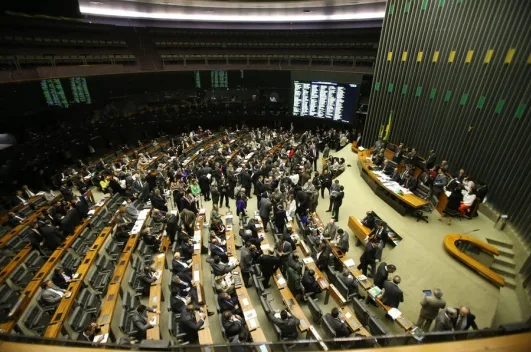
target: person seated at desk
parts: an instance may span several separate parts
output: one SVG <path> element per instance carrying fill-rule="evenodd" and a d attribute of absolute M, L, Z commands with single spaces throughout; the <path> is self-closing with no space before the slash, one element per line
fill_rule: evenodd
<path fill-rule="evenodd" d="M 382 292 L 380 298 L 382 303 L 393 308 L 398 308 L 399 304 L 404 301 L 403 294 L 402 290 L 397 286 L 400 284 L 401 280 L 400 276 L 395 275 L 391 281 L 385 281 L 383 285 Z"/>
<path fill-rule="evenodd" d="M 66 289 L 68 287 L 69 283 L 72 279 L 72 274 L 70 270 L 65 270 L 61 267 L 54 268 L 54 272 L 51 279 L 54 284 L 58 287 L 62 289 Z"/>
<path fill-rule="evenodd" d="M 219 292 L 218 295 L 217 300 L 218 298 L 218 304 L 222 312 L 223 311 L 230 311 L 234 314 L 239 316 L 243 316 L 243 313 L 238 303 L 238 297 L 229 295 L 227 292 Z"/>
<path fill-rule="evenodd" d="M 405 175 L 405 179 L 403 181 L 403 187 L 407 188 L 409 191 L 413 191 L 415 190 L 417 186 L 417 182 L 415 178 L 410 174 L 409 173 Z"/>
<path fill-rule="evenodd" d="M 21 190 L 18 190 L 13 198 L 12 204 L 13 206 L 17 206 L 20 204 L 21 204 L 25 205 L 27 202 L 27 200 Z"/>
<path fill-rule="evenodd" d="M 383 152 L 378 152 L 378 153 L 372 156 L 372 163 L 378 167 L 381 168 L 384 163 L 385 158 Z"/>
<path fill-rule="evenodd" d="M 399 183 L 401 182 L 401 175 L 398 170 L 399 169 L 395 167 L 392 174 L 391 179 L 393 181 Z"/>
<path fill-rule="evenodd" d="M 315 277 L 315 271 L 311 269 L 307 270 L 305 270 L 301 280 L 301 284 L 304 288 L 305 292 L 305 294 L 309 295 L 313 298 L 315 298 L 315 295 L 320 294 L 322 291 Z"/>
<path fill-rule="evenodd" d="M 196 319 L 195 313 L 196 309 L 193 304 L 188 304 L 181 312 L 181 317 L 179 321 L 179 332 L 185 334 L 183 340 L 191 344 L 195 344 L 199 342 L 198 330 L 200 330 L 204 324 L 206 316 L 206 313 L 199 312 L 199 320 Z"/>
<path fill-rule="evenodd" d="M 463 199 L 462 189 L 462 185 L 458 185 L 451 193 L 448 199 L 446 206 L 443 211 L 440 218 L 437 220 L 442 221 L 444 217 L 446 217 L 448 213 L 453 214 L 459 211 L 460 206 Z M 451 215 L 448 219 L 448 225 L 451 225 L 452 218 Z"/>
<path fill-rule="evenodd" d="M 358 283 L 349 270 L 345 268 L 341 274 L 342 275 L 338 275 L 338 279 L 343 283 L 348 290 L 350 296 L 350 293 L 355 293 L 357 297 L 358 295 L 359 297 L 359 292 Z"/>
<path fill-rule="evenodd" d="M 210 217 L 211 222 L 213 222 L 215 220 L 222 222 L 222 217 L 219 213 L 219 208 L 217 204 L 214 204 L 212 207 L 212 209 Z"/>
<path fill-rule="evenodd" d="M 327 270 L 330 262 L 331 251 L 329 246 L 325 243 L 323 242 L 319 244 L 319 248 L 317 253 L 316 256 L 317 261 L 316 262 L 317 267 L 322 271 L 323 271 Z"/>
<path fill-rule="evenodd" d="M 463 196 L 463 199 L 458 209 L 460 211 L 462 215 L 466 215 L 468 211 L 474 203 L 477 197 L 476 194 L 475 189 L 472 188 L 467 194 Z"/>
<path fill-rule="evenodd" d="M 155 223 L 160 223 L 165 221 L 166 219 L 166 213 L 157 209 L 152 209 L 151 216 L 151 217 Z"/>
<path fill-rule="evenodd" d="M 147 339 L 146 338 L 147 329 L 148 330 L 158 325 L 158 322 L 160 318 L 160 311 L 154 308 L 151 308 L 141 304 L 133 312 L 131 316 L 132 322 L 135 327 L 136 327 L 137 331 L 135 336 L 139 341 Z M 150 322 L 148 322 L 148 312 L 156 313 L 158 316 L 156 317 L 157 323 L 153 324 Z"/>
<path fill-rule="evenodd" d="M 21 214 L 16 214 L 13 212 L 9 212 L 8 215 L 8 219 L 7 224 L 11 227 L 13 228 L 17 226 L 25 220 L 25 216 L 24 218 Z"/>
<path fill-rule="evenodd" d="M 372 211 L 368 211 L 366 214 L 365 218 L 361 221 L 361 224 L 366 227 L 367 227 L 372 230 L 375 228 L 376 224 L 376 214 Z"/>
<path fill-rule="evenodd" d="M 154 189 L 153 194 L 150 198 L 152 206 L 152 207 L 161 211 L 167 212 L 166 200 L 161 196 L 160 190 L 158 188 Z"/>
<path fill-rule="evenodd" d="M 130 220 L 126 213 L 126 208 L 122 206 L 121 206 L 119 210 L 119 212 L 116 218 L 116 223 L 120 231 L 124 231 L 127 232 L 131 231 L 134 226 L 134 222 Z"/>
<path fill-rule="evenodd" d="M 159 238 L 151 233 L 151 228 L 146 228 L 142 229 L 140 234 L 142 239 L 146 245 L 150 246 L 154 246 L 153 247 L 156 252 L 160 251 L 161 242 Z"/>
<path fill-rule="evenodd" d="M 248 332 L 245 323 L 244 319 L 239 315 L 234 314 L 229 310 L 223 311 L 221 322 L 224 329 L 226 338 L 230 339 L 230 338 L 243 332 Z"/>
<path fill-rule="evenodd" d="M 207 263 L 211 264 L 211 266 L 213 270 L 215 276 L 218 276 L 223 275 L 229 273 L 235 268 L 239 265 L 239 261 L 237 259 L 236 262 L 232 264 L 224 263 L 222 262 L 220 257 L 216 255 L 214 256 L 206 259 Z"/>
<path fill-rule="evenodd" d="M 71 297 L 71 292 L 65 290 L 58 287 L 53 284 L 52 280 L 48 280 L 44 280 L 41 284 L 42 291 L 41 296 L 42 301 L 50 305 L 57 305 L 61 301 L 63 297 Z"/>
<path fill-rule="evenodd" d="M 325 314 L 324 319 L 329 323 L 330 327 L 334 330 L 336 338 L 349 337 L 352 333 L 349 328 L 345 320 L 341 317 L 341 313 L 337 307 L 334 307 L 330 313 Z"/>
<path fill-rule="evenodd" d="M 215 219 L 211 221 L 210 230 L 211 231 L 212 231 L 218 236 L 225 238 L 225 233 L 226 229 L 224 225 L 221 221 Z"/>
<path fill-rule="evenodd" d="M 229 262 L 228 261 L 228 252 L 225 246 L 222 245 L 217 239 L 213 239 L 210 244 L 210 250 L 211 256 L 216 256 L 220 257 L 221 261 L 225 263 Z"/>
<path fill-rule="evenodd" d="M 139 212 L 135 206 L 132 201 L 132 199 L 128 198 L 127 201 L 127 203 L 125 207 L 125 211 L 126 215 L 130 221 L 136 221 L 137 217 L 138 219 Z"/>
<path fill-rule="evenodd" d="M 323 235 L 322 237 L 319 233 L 318 230 L 319 229 L 314 228 L 310 229 L 306 228 L 309 233 L 308 232 L 307 237 L 309 241 L 312 246 L 317 247 L 321 244 Z"/>
<path fill-rule="evenodd" d="M 99 183 L 101 189 L 103 193 L 107 194 L 112 192 L 112 189 L 109 187 L 110 185 L 111 176 L 101 176 L 101 179 Z"/>
<path fill-rule="evenodd" d="M 94 322 L 92 322 L 85 327 L 82 332 L 78 334 L 77 341 L 94 342 L 101 342 L 105 336 L 100 336 L 96 341 L 95 338 L 96 334 L 100 332 L 101 328 Z"/>
<path fill-rule="evenodd" d="M 287 266 L 290 267 L 299 272 L 302 270 L 302 266 L 299 256 L 296 252 L 293 252 L 288 255 L 286 263 Z"/>
<path fill-rule="evenodd" d="M 225 292 L 229 294 L 229 295 L 233 295 L 235 292 L 235 287 L 231 272 L 226 274 L 214 277 L 214 286 L 217 293 Z"/>
<path fill-rule="evenodd" d="M 178 246 L 182 259 L 185 261 L 190 261 L 192 258 L 194 251 L 194 243 L 192 239 L 188 238 L 180 242 L 181 243 L 179 247 Z"/>
<path fill-rule="evenodd" d="M 144 266 L 143 270 L 139 273 L 139 276 L 141 280 L 140 282 L 143 288 L 142 292 L 143 296 L 149 296 L 150 292 L 150 288 L 153 283 L 157 281 L 159 276 L 158 276 L 154 273 L 158 272 L 153 268 L 150 266 Z"/>
<path fill-rule="evenodd" d="M 296 340 L 298 337 L 298 327 L 300 323 L 299 319 L 292 315 L 286 310 L 281 310 L 279 319 L 276 315 L 278 313 L 270 312 L 269 317 L 272 322 L 278 327 L 281 333 L 281 339 Z"/>
<path fill-rule="evenodd" d="M 193 304 L 196 308 L 196 309 L 200 309 L 201 307 L 198 301 L 197 292 L 195 287 L 181 280 L 177 275 L 173 276 L 170 288 L 171 294 L 170 304 L 171 308 L 174 313 L 180 313 L 184 307 L 185 307 L 189 304 Z"/>
<path fill-rule="evenodd" d="M 183 280 L 189 283 L 192 281 L 192 271 L 191 267 L 192 265 L 192 261 L 190 260 L 186 261 L 186 262 L 181 259 L 181 253 L 179 252 L 175 252 L 172 262 L 172 272 L 176 275 L 177 275 Z"/>

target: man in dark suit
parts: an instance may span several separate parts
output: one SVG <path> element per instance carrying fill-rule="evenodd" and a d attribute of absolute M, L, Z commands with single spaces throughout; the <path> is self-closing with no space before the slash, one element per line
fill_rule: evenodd
<path fill-rule="evenodd" d="M 331 251 L 329 247 L 326 243 L 320 243 L 319 248 L 319 250 L 317 254 L 317 264 L 318 268 L 322 271 L 327 269 L 330 261 L 330 257 Z"/>
<path fill-rule="evenodd" d="M 33 248 L 41 252 L 42 253 L 41 247 L 45 246 L 44 238 L 40 232 L 39 230 L 38 223 L 34 222 L 32 226 L 31 230 L 28 236 L 28 239 Z"/>
<path fill-rule="evenodd" d="M 16 214 L 12 212 L 9 212 L 8 215 L 8 220 L 7 222 L 9 226 L 13 228 L 19 225 L 25 218 L 20 214 Z"/>
<path fill-rule="evenodd" d="M 146 339 L 146 334 L 147 330 L 152 328 L 157 325 L 160 320 L 160 316 L 157 317 L 157 323 L 152 325 L 148 320 L 148 312 L 153 312 L 159 314 L 161 312 L 153 308 L 147 307 L 142 304 L 137 307 L 137 309 L 133 311 L 132 316 L 132 322 L 137 330 L 136 337 L 139 341 L 140 340 Z"/>
<path fill-rule="evenodd" d="M 383 288 L 384 283 L 388 280 L 389 273 L 393 274 L 396 270 L 396 266 L 391 264 L 387 264 L 386 262 L 381 262 L 374 276 L 374 285 L 380 288 Z"/>
<path fill-rule="evenodd" d="M 197 343 L 199 339 L 198 335 L 198 331 L 204 324 L 204 320 L 206 317 L 206 313 L 199 313 L 200 318 L 198 322 L 195 316 L 195 308 L 193 304 L 188 304 L 181 312 L 181 317 L 179 321 L 179 332 L 185 334 L 184 338 L 185 342 L 189 342 L 191 344 Z"/>
<path fill-rule="evenodd" d="M 52 250 L 54 250 L 61 245 L 61 244 L 64 239 L 65 238 L 61 232 L 54 227 L 53 226 L 45 225 L 46 226 L 41 226 L 39 229 L 42 236 L 44 240 L 44 245 L 48 248 Z"/>
<path fill-rule="evenodd" d="M 358 284 L 357 282 L 352 275 L 349 270 L 345 269 L 339 276 L 338 274 L 338 279 L 346 286 L 349 291 L 349 295 L 351 293 L 356 293 L 354 294 L 359 295 Z"/>
<path fill-rule="evenodd" d="M 474 330 L 478 330 L 478 327 L 475 321 L 475 315 L 471 313 L 469 308 L 467 306 L 463 306 L 458 309 L 458 316 L 451 318 L 453 326 L 455 331 L 467 331 L 471 326 Z"/>
<path fill-rule="evenodd" d="M 320 294 L 322 291 L 316 279 L 315 278 L 315 271 L 310 269 L 305 271 L 301 280 L 301 283 L 305 290 L 305 294 L 310 294 L 314 298 L 316 294 Z"/>
<path fill-rule="evenodd" d="M 24 196 L 22 191 L 20 190 L 18 191 L 17 191 L 12 201 L 13 206 L 17 206 L 20 204 L 25 204 L 27 203 L 27 199 Z"/>
<path fill-rule="evenodd" d="M 181 255 L 179 252 L 175 252 L 172 262 L 172 272 L 183 280 L 189 283 L 192 281 L 192 273 L 191 264 L 188 263 L 182 260 L 181 259 Z"/>
<path fill-rule="evenodd" d="M 222 325 L 225 331 L 225 336 L 228 338 L 237 335 L 241 332 L 246 330 L 246 326 L 244 321 L 241 316 L 234 314 L 229 310 L 223 312 L 222 319 Z"/>
<path fill-rule="evenodd" d="M 264 288 L 268 288 L 270 284 L 270 279 L 273 274 L 280 266 L 280 258 L 274 255 L 274 248 L 269 248 L 268 254 L 263 255 L 258 258 L 258 263 L 262 272 L 264 280 L 263 282 Z"/>
<path fill-rule="evenodd" d="M 62 267 L 57 267 L 54 271 L 51 281 L 58 287 L 62 289 L 66 289 L 68 286 L 72 278 L 72 274 L 68 269 L 68 272 L 65 272 Z"/>
<path fill-rule="evenodd" d="M 138 273 L 141 279 L 141 284 L 143 288 L 143 296 L 149 296 L 150 292 L 150 288 L 153 283 L 153 282 L 157 281 L 158 277 L 155 274 L 156 272 L 157 271 L 149 266 L 145 266 L 142 272 Z"/>
<path fill-rule="evenodd" d="M 222 311 L 230 311 L 234 314 L 241 316 L 243 315 L 242 311 L 239 306 L 237 296 L 233 297 L 232 297 L 226 292 L 222 292 L 218 294 L 218 303 L 221 310 Z"/>
<path fill-rule="evenodd" d="M 281 336 L 283 339 L 296 340 L 298 337 L 298 325 L 300 324 L 300 320 L 292 315 L 286 310 L 283 310 L 280 314 L 280 318 L 276 317 L 274 312 L 270 312 L 269 315 L 270 320 L 278 327 L 281 332 Z"/>
<path fill-rule="evenodd" d="M 362 271 L 363 275 L 367 276 L 367 271 L 369 264 L 371 267 L 371 273 L 373 277 L 376 269 L 375 258 L 376 252 L 378 245 L 377 240 L 373 239 L 368 242 L 362 255 L 360 258 L 360 263 L 357 268 Z"/>
<path fill-rule="evenodd" d="M 211 256 L 219 256 L 222 262 L 228 262 L 228 255 L 226 249 L 219 243 L 217 239 L 213 239 L 210 245 L 210 250 Z"/>
<path fill-rule="evenodd" d="M 392 282 L 388 281 L 384 282 L 384 286 L 383 284 L 381 299 L 384 304 L 392 307 L 393 308 L 398 308 L 400 302 L 403 302 L 403 293 L 398 286 L 401 282 L 401 278 L 397 275 L 393 277 Z"/>
<path fill-rule="evenodd" d="M 349 239 L 348 234 L 341 228 L 337 230 L 337 232 L 336 239 L 330 242 L 334 245 L 344 253 L 347 253 L 349 249 Z"/>
<path fill-rule="evenodd" d="M 95 339 L 95 335 L 100 332 L 100 328 L 95 322 L 88 324 L 78 336 L 76 341 L 95 342 L 100 342 L 103 338 L 103 336 L 99 337 L 96 341 Z"/>
<path fill-rule="evenodd" d="M 331 313 L 327 313 L 324 317 L 331 327 L 335 332 L 337 338 L 350 336 L 352 332 L 351 332 L 346 323 L 344 319 L 340 319 L 339 309 L 336 307 L 332 309 Z"/>

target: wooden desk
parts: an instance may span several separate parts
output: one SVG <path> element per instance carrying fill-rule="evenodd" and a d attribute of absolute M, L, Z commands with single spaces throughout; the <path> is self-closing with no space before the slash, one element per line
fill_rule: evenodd
<path fill-rule="evenodd" d="M 353 216 L 349 216 L 348 225 L 349 228 L 353 231 L 354 235 L 358 238 L 359 242 L 363 244 L 365 246 L 368 240 L 369 235 L 372 231 L 371 229 L 361 224 L 361 223 L 358 219 Z"/>
<path fill-rule="evenodd" d="M 493 255 L 498 256 L 500 251 L 497 248 L 475 238 L 467 235 L 453 234 L 448 234 L 444 240 L 444 248 L 454 257 L 477 272 L 479 274 L 498 286 L 503 287 L 505 283 L 504 278 L 486 266 L 475 259 L 469 256 L 457 248 L 456 243 L 459 241 L 467 242 L 472 244 L 484 251 Z"/>
<path fill-rule="evenodd" d="M 77 226 L 73 234 L 67 237 L 63 242 L 50 256 L 41 268 L 35 275 L 20 295 L 18 309 L 16 313 L 12 319 L 0 325 L 0 328 L 9 333 L 14 328 L 21 313 L 26 309 L 36 293 L 40 290 L 40 286 L 43 280 L 47 277 L 60 261 L 67 248 L 70 248 L 73 243 L 82 232 L 103 208 L 107 206 L 111 198 L 106 198 L 101 206 L 95 207 L 94 216 L 90 219 L 85 219 L 81 224 Z"/>
<path fill-rule="evenodd" d="M 281 290 L 285 288 L 287 288 L 287 282 L 283 276 L 279 268 L 273 275 L 273 278 L 276 285 L 279 290 Z"/>
<path fill-rule="evenodd" d="M 406 209 L 396 209 L 395 203 L 391 204 L 390 201 L 395 202 L 397 201 L 410 208 L 417 209 L 427 206 L 428 202 L 420 198 L 413 194 L 398 194 L 386 187 L 378 178 L 369 167 L 373 165 L 370 159 L 370 150 L 366 150 L 358 153 L 358 165 L 360 169 L 360 173 L 364 179 L 378 196 L 395 208 L 395 210 L 400 211 L 403 216 L 405 214 Z"/>
<path fill-rule="evenodd" d="M 101 311 L 97 322 L 101 329 L 100 334 L 110 333 L 110 327 L 113 317 L 115 308 L 120 291 L 120 287 L 128 265 L 131 259 L 132 255 L 140 236 L 139 234 L 150 215 L 150 210 L 144 208 L 139 215 L 139 219 L 135 222 L 134 229 L 131 233 L 119 258 L 113 273 L 113 276 L 107 290 L 107 293 L 104 299 Z"/>
<path fill-rule="evenodd" d="M 155 270 L 160 271 L 160 275 L 157 281 L 151 283 L 149 300 L 147 304 L 148 307 L 151 307 L 161 311 L 161 303 L 163 299 L 162 292 L 162 284 L 164 275 L 165 257 L 166 253 L 162 253 L 155 256 L 153 266 Z M 156 313 L 148 312 L 148 321 L 150 321 L 156 317 L 157 323 L 153 328 L 146 330 L 146 339 L 151 340 L 160 340 L 161 336 L 160 331 L 160 315 Z"/>
<path fill-rule="evenodd" d="M 292 293 L 287 286 L 281 289 L 278 285 L 276 286 L 279 287 L 279 291 L 282 297 L 283 301 L 290 313 L 300 320 L 299 329 L 302 332 L 306 331 L 311 325 Z M 275 278 L 279 275 L 282 276 L 282 275 L 278 269 L 274 276 Z M 276 278 L 275 282 L 277 282 Z"/>
<path fill-rule="evenodd" d="M 0 248 L 4 248 L 6 247 L 8 242 L 24 230 L 24 229 L 32 224 L 44 210 L 45 209 L 39 209 L 32 214 L 28 217 L 22 222 L 18 225 L 12 229 L 3 236 L 0 239 Z"/>

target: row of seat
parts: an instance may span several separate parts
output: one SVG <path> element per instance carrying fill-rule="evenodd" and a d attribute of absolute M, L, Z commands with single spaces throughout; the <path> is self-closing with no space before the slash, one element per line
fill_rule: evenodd
<path fill-rule="evenodd" d="M 182 54 L 161 54 L 161 59 L 166 60 L 177 59 L 181 60 L 186 59 L 222 59 L 226 58 L 233 59 L 266 59 L 270 58 L 275 59 L 328 59 L 369 60 L 374 61 L 376 56 L 372 56 L 334 55 L 333 53 L 329 55 L 308 55 L 286 54 L 186 54 L 180 53 Z"/>
<path fill-rule="evenodd" d="M 136 61 L 136 56 L 132 54 L 125 54 L 121 55 L 110 54 L 94 55 L 85 54 L 81 55 L 0 55 L 0 64 L 48 64 L 52 65 L 57 64 L 86 63 L 101 63 L 130 62 Z"/>
<path fill-rule="evenodd" d="M 123 40 L 108 40 L 86 39 L 62 38 L 58 38 L 34 36 L 6 35 L 0 36 L 0 43 L 4 43 L 28 45 L 34 45 L 73 46 L 96 47 L 126 47 L 127 43 Z"/>
<path fill-rule="evenodd" d="M 367 42 L 286 42 L 214 42 L 192 41 L 156 41 L 155 46 L 162 48 L 172 47 L 195 48 L 256 48 L 368 48 L 377 48 L 377 43 Z"/>

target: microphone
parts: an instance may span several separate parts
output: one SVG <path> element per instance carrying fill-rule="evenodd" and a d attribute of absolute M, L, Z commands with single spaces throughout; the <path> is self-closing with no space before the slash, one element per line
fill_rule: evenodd
<path fill-rule="evenodd" d="M 476 229 L 463 233 L 464 235 L 474 232 L 481 230 L 479 229 Z"/>

